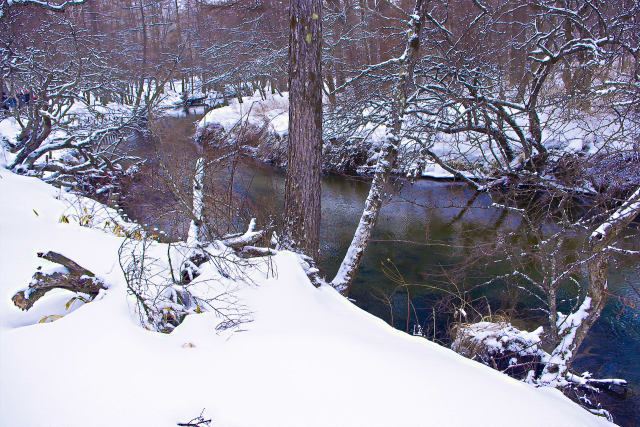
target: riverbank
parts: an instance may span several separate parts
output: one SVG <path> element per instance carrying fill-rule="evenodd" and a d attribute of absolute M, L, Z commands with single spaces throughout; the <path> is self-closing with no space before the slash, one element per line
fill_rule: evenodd
<path fill-rule="evenodd" d="M 517 297 L 500 283 L 478 289 L 467 296 L 462 295 L 479 284 L 510 272 L 507 266 L 496 264 L 494 258 L 482 258 L 483 254 L 506 236 L 524 230 L 520 213 L 493 205 L 487 193 L 477 193 L 464 183 L 420 179 L 411 185 L 399 186 L 404 180 L 398 180 L 384 204 L 379 221 L 350 295 L 358 306 L 402 331 L 413 332 L 421 329 L 425 337 L 445 345 L 451 344 L 449 330 L 458 308 L 467 302 L 471 302 L 486 315 L 508 316 L 524 329 L 534 330 L 541 320 L 539 312 L 527 310 L 527 298 Z M 640 350 L 640 339 L 633 331 L 639 327 L 636 309 L 625 308 L 621 299 L 633 297 L 633 288 L 640 276 L 633 262 L 620 262 L 610 281 L 611 296 L 605 312 L 593 328 L 594 336 L 588 338 L 576 364 L 580 372 L 591 371 L 595 377 L 622 378 L 630 381 L 630 392 L 626 399 L 601 397 L 604 408 L 610 409 L 615 420 L 631 426 L 638 415 L 636 409 L 639 380 L 634 349 Z M 350 242 L 369 188 L 367 178 L 328 174 L 323 178 L 320 270 L 329 277 L 334 274 Z M 234 178 L 234 192 L 260 224 L 267 224 L 281 216 L 284 190 L 284 174 L 281 170 L 250 159 L 238 163 Z M 137 202 L 142 208 L 135 217 L 165 231 L 183 229 L 173 240 L 184 238 L 188 224 L 184 218 L 180 228 L 167 223 L 174 205 L 155 197 Z M 406 286 L 396 283 L 385 274 L 384 260 L 391 260 L 405 280 Z M 187 137 L 179 144 L 174 138 L 167 149 L 185 154 L 194 146 Z M 191 160 L 175 165 L 176 169 L 187 168 L 194 162 L 198 152 L 194 151 Z M 455 270 L 448 274 L 448 269 L 461 263 L 469 266 L 465 274 Z M 525 244 L 513 246 L 514 253 L 526 252 L 532 249 Z M 230 170 L 217 170 L 213 173 L 221 180 Z M 475 316 L 475 312 L 466 305 L 469 316 Z M 134 195 L 145 195 L 141 187 Z M 453 285 L 447 274 L 457 278 Z M 624 341 L 624 350 L 616 345 Z M 610 340 L 613 334 L 619 339 Z M 487 302 L 492 308 L 487 312 Z"/>
<path fill-rule="evenodd" d="M 414 320 L 402 315 L 403 307 L 400 302 L 404 296 L 398 293 L 394 295 L 386 293 L 392 291 L 386 290 L 377 297 L 392 295 L 389 308 L 376 302 L 365 290 L 375 283 L 382 284 L 386 281 L 384 277 L 375 277 L 381 259 L 393 259 L 409 281 L 423 280 L 421 276 L 434 255 L 428 251 L 423 256 L 399 247 L 417 240 L 416 236 L 429 236 L 433 239 L 439 236 L 442 242 L 460 239 L 468 239 L 468 236 L 458 236 L 455 231 L 457 227 L 467 228 L 471 227 L 480 230 L 501 229 L 498 224 L 513 223 L 514 218 L 504 218 L 498 209 L 492 209 L 482 202 L 474 205 L 471 210 L 491 212 L 481 224 L 472 221 L 460 220 L 476 217 L 465 212 L 469 200 L 464 191 L 457 195 L 439 196 L 428 188 L 422 188 L 420 182 L 428 185 L 429 181 L 418 181 L 419 191 L 431 196 L 425 200 L 411 200 L 405 197 L 409 206 L 415 202 L 412 207 L 399 209 L 398 201 L 390 202 L 391 214 L 383 215 L 381 219 L 381 231 L 374 237 L 374 241 L 369 251 L 369 260 L 363 267 L 359 286 L 354 287 L 354 295 L 359 306 L 387 321 L 398 328 L 409 331 L 417 325 L 422 326 L 431 320 L 422 314 Z M 323 207 L 332 206 L 335 210 L 323 211 L 323 217 L 331 219 L 330 224 L 322 227 L 335 230 L 334 238 L 323 237 L 323 259 L 319 260 L 323 267 L 323 271 L 331 271 L 331 266 L 340 256 L 341 248 L 349 242 L 342 241 L 349 238 L 355 225 L 350 223 L 357 220 L 362 202 L 366 195 L 367 185 L 365 181 L 351 200 L 343 195 L 333 195 L 330 200 L 323 200 Z M 193 159 L 187 155 L 198 156 L 199 152 L 189 139 L 189 135 L 182 135 L 185 143 L 176 144 L 176 140 L 171 137 L 166 138 L 166 145 L 170 152 L 165 158 L 173 171 L 182 171 L 184 176 L 177 174 L 177 182 L 186 183 L 186 191 L 189 192 L 189 170 Z M 253 164 L 242 181 L 251 185 L 258 185 L 259 190 L 250 195 L 247 189 L 240 185 L 239 190 L 250 198 L 258 196 L 252 203 L 265 199 L 278 199 L 272 195 L 282 194 L 281 184 L 261 182 L 262 178 L 258 178 L 251 170 L 258 167 Z M 448 230 L 436 231 L 438 221 L 426 220 L 421 205 L 425 206 L 424 212 L 435 209 L 444 209 L 448 211 L 446 224 L 452 223 Z M 144 199 L 142 205 L 159 204 L 166 207 L 170 207 L 177 201 L 170 198 Z M 148 214 L 149 232 L 153 233 L 155 228 L 164 231 L 166 226 L 157 222 L 158 216 Z M 412 304 L 420 310 L 431 310 L 430 305 L 417 302 L 425 296 L 418 293 L 418 299 L 412 299 Z M 158 170 L 149 174 L 156 188 L 161 188 L 163 184 Z M 279 210 L 274 208 L 263 213 L 263 219 L 260 223 L 267 224 L 269 214 L 279 216 Z M 343 183 L 339 183 L 341 177 L 328 175 L 327 179 L 336 185 L 350 191 Z M 412 209 L 420 219 L 411 225 L 407 219 Z M 449 263 L 449 258 L 440 256 L 435 257 L 438 262 Z M 399 239 L 392 238 L 396 230 L 403 230 Z M 617 372 L 607 375 L 628 378 L 627 375 Z M 181 119 L 187 128 L 193 118 Z M 145 194 L 142 186 L 130 192 Z M 263 202 L 258 202 L 255 206 L 261 212 L 264 207 Z M 442 201 L 434 207 L 432 198 Z M 621 363 L 621 369 L 625 370 L 628 366 Z M 150 145 L 147 149 L 154 151 L 154 146 Z M 385 220 L 389 223 L 387 227 L 383 226 Z M 595 345 L 602 345 L 603 339 Z M 391 319 L 387 319 L 391 310 Z M 340 210 L 342 215 L 336 215 Z M 382 276 L 378 270 L 377 276 Z M 438 328 L 443 326 L 438 322 Z M 598 361 L 598 355 L 593 359 Z M 633 348 L 634 341 L 630 344 Z M 336 246 L 336 240 L 340 241 Z"/>
<path fill-rule="evenodd" d="M 372 426 L 441 424 L 452 425 L 510 425 L 516 420 L 523 425 L 607 425 L 606 421 L 588 413 L 554 390 L 535 389 L 428 341 L 402 333 L 352 305 L 330 288 L 314 289 L 292 255 L 284 252 L 270 259 L 270 267 L 259 262 L 248 268 L 246 281 L 230 281 L 217 274 L 215 268 L 205 268 L 193 292 L 219 291 L 221 287 L 233 292 L 252 320 L 238 329 L 215 333 L 221 320 L 213 312 L 191 315 L 169 336 L 144 330 L 137 322 L 116 253 L 124 240 L 112 233 L 59 221 L 68 206 L 55 197 L 60 191 L 33 178 L 22 177 L 1 170 L 2 197 L 12 200 L 0 213 L 2 231 L 0 298 L 7 302 L 18 287 L 25 286 L 39 261 L 34 252 L 45 250 L 59 251 L 94 272 L 109 286 L 95 301 L 83 304 L 53 323 L 37 323 L 40 318 L 53 313 L 54 308 L 64 314 L 69 294 L 59 293 L 45 298 L 26 314 L 5 303 L 0 310 L 2 349 L 1 353 L 0 418 L 8 425 L 38 426 L 53 422 L 71 426 L 102 425 L 140 425 L 169 426 L 201 415 L 221 426 Z M 150 253 L 166 255 L 167 245 L 151 242 Z"/>
<path fill-rule="evenodd" d="M 546 128 L 543 137 L 553 143 L 543 160 L 534 158 L 522 165 L 522 154 L 505 169 L 497 170 L 495 166 L 497 159 L 493 148 L 462 140 L 452 140 L 446 135 L 438 135 L 436 140 L 427 144 L 430 152 L 438 158 L 425 154 L 419 143 L 404 137 L 398 148 L 398 160 L 392 173 L 396 176 L 417 179 L 421 178 L 448 181 L 465 181 L 478 186 L 504 185 L 508 180 L 527 187 L 529 179 L 540 189 L 570 191 L 590 196 L 605 194 L 611 198 L 623 198 L 631 194 L 640 184 L 640 153 L 637 148 L 631 150 L 608 146 L 602 141 L 596 143 L 591 136 L 569 126 L 569 130 Z M 199 146 L 239 150 L 259 161 L 282 169 L 286 168 L 288 132 L 288 93 L 262 95 L 257 92 L 253 95 L 231 100 L 228 105 L 209 110 L 198 122 L 194 139 Z M 362 124 L 352 129 L 329 129 L 325 131 L 322 154 L 323 173 L 368 177 L 375 171 L 379 148 L 386 137 L 386 127 L 363 120 Z M 332 110 L 333 106 L 328 104 L 327 109 Z"/>

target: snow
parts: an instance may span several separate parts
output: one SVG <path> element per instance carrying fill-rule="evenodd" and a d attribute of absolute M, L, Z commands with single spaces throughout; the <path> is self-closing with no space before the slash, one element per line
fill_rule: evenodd
<path fill-rule="evenodd" d="M 508 323 L 495 323 L 483 321 L 471 324 L 465 324 L 461 326 L 458 335 L 451 347 L 459 351 L 464 351 L 461 347 L 467 345 L 463 341 L 468 340 L 475 345 L 481 345 L 485 347 L 490 355 L 500 354 L 506 351 L 515 353 L 522 356 L 527 355 L 534 356 L 538 355 L 543 357 L 544 353 L 540 348 L 541 336 L 543 331 L 542 327 L 530 332 L 517 329 Z"/>
<path fill-rule="evenodd" d="M 437 179 L 451 179 L 455 176 L 443 168 L 439 164 L 426 162 L 422 170 L 422 176 Z M 460 171 L 464 176 L 468 178 L 473 179 L 474 175 L 470 173 L 465 171 Z"/>
<path fill-rule="evenodd" d="M 227 133 L 237 126 L 239 122 L 244 122 L 260 128 L 267 125 L 270 130 L 281 138 L 288 134 L 288 91 L 279 96 L 278 94 L 268 95 L 264 100 L 257 91 L 254 95 L 249 97 L 243 97 L 242 103 L 236 98 L 229 101 L 229 105 L 211 110 L 201 120 L 198 125 L 198 129 L 203 129 L 212 124 L 217 124 L 222 126 Z"/>
<path fill-rule="evenodd" d="M 540 381 L 549 384 L 561 384 L 565 381 L 562 374 L 566 371 L 566 361 L 571 360 L 573 352 L 576 350 L 574 342 L 578 328 L 587 318 L 592 305 L 592 299 L 587 296 L 576 311 L 568 315 L 558 312 L 558 317 L 557 324 L 559 336 L 563 338 L 553 351 L 553 353 L 545 360 L 546 366 L 552 366 L 559 367 L 559 372 L 552 373 L 546 367 Z"/>
<path fill-rule="evenodd" d="M 20 131 L 20 126 L 14 117 L 8 117 L 0 121 L 0 167 L 4 167 L 12 162 L 15 156 L 15 155 L 10 152 L 6 146 L 6 142 L 14 142 Z"/>
<path fill-rule="evenodd" d="M 195 174 L 193 181 L 193 206 L 192 211 L 193 219 L 191 220 L 187 238 L 187 245 L 194 247 L 197 245 L 200 239 L 199 226 L 196 222 L 200 223 L 203 219 L 204 197 L 204 192 L 205 162 L 205 158 L 201 157 L 196 161 Z"/>
<path fill-rule="evenodd" d="M 591 234 L 590 239 L 592 240 L 596 239 L 599 240 L 607 237 L 610 229 L 618 223 L 629 219 L 635 217 L 640 209 L 640 188 L 639 186 L 627 200 L 625 200 L 621 207 L 617 210 Z"/>
<path fill-rule="evenodd" d="M 328 286 L 313 288 L 300 266 L 296 255 L 283 250 L 266 262 L 260 260 L 247 264 L 245 281 L 224 279 L 213 264 L 204 264 L 192 292 L 231 290 L 253 319 L 238 329 L 216 332 L 220 320 L 212 311 L 190 316 L 169 335 L 148 331 L 140 326 L 116 256 L 123 239 L 110 231 L 82 226 L 77 221 L 59 222 L 69 207 L 67 200 L 59 200 L 60 191 L 34 178 L 19 176 L 0 168 L 0 236 L 0 424 L 27 426 L 174 426 L 198 416 L 202 410 L 215 426 L 371 426 L 468 425 L 607 425 L 606 420 L 593 416 L 553 389 L 535 389 L 426 340 L 395 330 L 379 319 L 359 309 Z M 68 312 L 64 306 L 72 294 L 59 292 L 48 294 L 26 313 L 11 305 L 10 297 L 28 284 L 36 267 L 42 263 L 35 253 L 44 250 L 58 251 L 96 274 L 109 288 L 88 304 L 74 303 Z M 50 314 L 67 314 L 55 322 L 39 324 L 39 320 Z M 166 254 L 166 245 L 154 243 L 149 250 Z"/>

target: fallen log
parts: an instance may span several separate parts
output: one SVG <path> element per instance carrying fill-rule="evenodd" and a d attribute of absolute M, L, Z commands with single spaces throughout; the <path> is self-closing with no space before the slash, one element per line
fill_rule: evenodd
<path fill-rule="evenodd" d="M 250 222 L 247 230 L 244 234 L 231 236 L 221 241 L 226 246 L 230 247 L 237 251 L 241 251 L 243 247 L 248 246 L 252 246 L 266 235 L 266 230 L 255 231 L 256 223 L 255 217 Z"/>
<path fill-rule="evenodd" d="M 244 246 L 238 254 L 242 258 L 264 257 L 265 256 L 276 255 L 277 251 L 273 249 L 265 247 L 248 246 Z"/>
<path fill-rule="evenodd" d="M 253 245 L 265 236 L 265 231 L 259 231 L 255 232 L 248 232 L 240 236 L 228 239 L 222 241 L 223 244 L 236 250 L 239 250 L 246 246 Z"/>
<path fill-rule="evenodd" d="M 78 293 L 84 293 L 89 295 L 93 298 L 98 294 L 101 289 L 106 289 L 105 284 L 90 271 L 82 267 L 68 258 L 56 252 L 49 251 L 45 253 L 39 251 L 38 257 L 60 265 L 61 267 L 45 270 L 44 271 L 39 267 L 28 286 L 28 287 L 16 293 L 12 298 L 12 300 L 16 306 L 25 311 L 29 310 L 35 303 L 38 300 L 51 290 L 56 288 L 69 290 Z"/>

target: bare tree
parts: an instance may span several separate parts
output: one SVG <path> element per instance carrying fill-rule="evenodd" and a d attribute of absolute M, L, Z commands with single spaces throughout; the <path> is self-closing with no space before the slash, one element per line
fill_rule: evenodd
<path fill-rule="evenodd" d="M 318 0 L 290 0 L 289 81 L 289 143 L 285 195 L 283 245 L 300 251 L 313 258 L 318 254 L 320 226 L 322 127 L 322 74 L 321 63 L 322 29 L 322 3 Z"/>
<path fill-rule="evenodd" d="M 383 200 L 385 187 L 397 159 L 399 145 L 402 139 L 402 126 L 409 100 L 414 96 L 414 70 L 418 57 L 420 46 L 420 39 L 426 14 L 427 0 L 416 0 L 414 11 L 408 22 L 408 32 L 405 49 L 402 55 L 371 67 L 362 73 L 392 65 L 398 68 L 393 78 L 393 97 L 387 119 L 388 128 L 387 134 L 379 153 L 373 180 L 360 221 L 348 250 L 336 276 L 330 284 L 347 296 L 352 282 L 378 217 Z M 358 79 L 357 75 L 354 80 Z"/>

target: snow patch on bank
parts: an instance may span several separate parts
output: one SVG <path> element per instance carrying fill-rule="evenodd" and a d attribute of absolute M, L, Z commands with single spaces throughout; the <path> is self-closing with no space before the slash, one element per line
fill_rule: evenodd
<path fill-rule="evenodd" d="M 217 108 L 210 111 L 201 119 L 197 127 L 199 131 L 211 125 L 221 125 L 227 133 L 242 124 L 249 124 L 261 128 L 266 125 L 270 130 L 281 138 L 288 134 L 288 92 L 285 92 L 280 95 L 270 95 L 264 100 L 257 91 L 253 96 L 243 97 L 241 104 L 236 97 L 230 101 L 228 106 Z"/>

